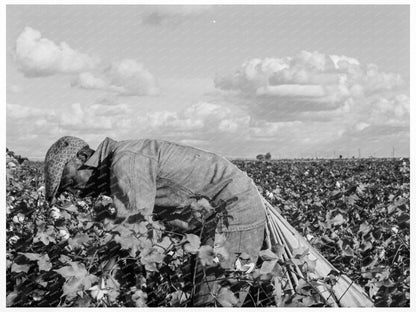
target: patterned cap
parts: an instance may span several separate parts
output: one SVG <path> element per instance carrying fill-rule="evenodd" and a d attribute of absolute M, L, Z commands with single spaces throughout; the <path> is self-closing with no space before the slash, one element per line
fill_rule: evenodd
<path fill-rule="evenodd" d="M 86 142 L 79 138 L 71 136 L 64 136 L 54 143 L 49 149 L 46 154 L 45 161 L 45 196 L 48 201 L 51 201 L 55 196 L 61 181 L 62 175 L 64 168 L 68 161 L 75 157 L 80 149 L 88 145 Z"/>

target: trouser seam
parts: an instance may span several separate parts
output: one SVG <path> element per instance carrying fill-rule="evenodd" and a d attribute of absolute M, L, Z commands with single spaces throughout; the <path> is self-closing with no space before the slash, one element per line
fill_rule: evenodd
<path fill-rule="evenodd" d="M 234 226 L 232 225 L 227 228 L 223 228 L 222 231 L 225 232 L 234 232 L 245 231 L 255 229 L 265 225 L 266 221 L 267 220 L 261 220 L 261 221 L 248 225 L 236 225 Z"/>

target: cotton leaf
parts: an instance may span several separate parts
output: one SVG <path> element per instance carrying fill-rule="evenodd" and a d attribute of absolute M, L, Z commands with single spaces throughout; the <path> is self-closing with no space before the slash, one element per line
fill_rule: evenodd
<path fill-rule="evenodd" d="M 28 259 L 32 261 L 38 261 L 41 257 L 41 255 L 37 253 L 18 253 L 22 255 L 23 255 Z"/>
<path fill-rule="evenodd" d="M 215 298 L 218 303 L 223 307 L 232 307 L 237 305 L 238 304 L 238 300 L 235 296 L 233 292 L 228 288 L 224 287 L 222 287 Z"/>
<path fill-rule="evenodd" d="M 38 231 L 36 235 L 33 240 L 34 243 L 41 241 L 44 245 L 49 245 L 50 242 L 55 243 L 56 243 L 54 229 L 52 226 L 48 226 L 46 230 L 44 231 Z"/>
<path fill-rule="evenodd" d="M 37 253 L 32 253 L 29 252 L 25 253 L 19 253 L 24 256 L 31 261 L 37 261 L 39 268 L 40 271 L 49 271 L 51 268 L 52 270 L 52 264 L 50 261 L 48 254 L 46 254 L 42 255 Z"/>
<path fill-rule="evenodd" d="M 136 307 L 147 307 L 146 300 L 147 302 L 147 294 L 141 290 L 137 290 L 134 294 L 132 294 L 131 298 L 133 302 L 134 302 Z"/>
<path fill-rule="evenodd" d="M 278 260 L 276 259 L 272 259 L 274 260 L 265 261 L 263 262 L 261 267 L 260 270 L 260 274 L 268 274 L 273 272 Z"/>
<path fill-rule="evenodd" d="M 313 297 L 309 296 L 307 296 L 302 299 L 302 303 L 305 307 L 309 307 L 316 303 L 313 299 Z"/>
<path fill-rule="evenodd" d="M 200 239 L 197 235 L 191 234 L 186 234 L 185 240 L 189 242 L 184 245 L 185 252 L 186 251 L 192 254 L 196 254 L 197 253 L 201 243 Z"/>
<path fill-rule="evenodd" d="M 182 291 L 182 290 L 178 290 L 170 294 L 170 301 L 172 306 L 176 306 L 185 303 L 189 297 L 189 294 Z"/>
<path fill-rule="evenodd" d="M 338 213 L 335 217 L 330 220 L 329 223 L 335 226 L 340 225 L 346 222 L 346 221 L 342 214 Z"/>
<path fill-rule="evenodd" d="M 154 246 L 154 248 L 158 249 L 161 253 L 165 253 L 170 247 L 173 243 L 171 238 L 166 236 L 164 236 L 161 242 L 156 243 Z"/>
<path fill-rule="evenodd" d="M 50 259 L 48 255 L 49 254 L 45 254 L 43 255 L 42 255 L 38 261 L 37 260 L 38 266 L 40 271 L 50 271 L 52 268 L 52 262 L 51 264 Z"/>
<path fill-rule="evenodd" d="M 62 276 L 66 279 L 68 279 L 72 277 L 83 277 L 87 275 L 88 273 L 83 263 L 75 262 L 70 262 L 69 265 L 56 270 L 53 270 Z"/>
<path fill-rule="evenodd" d="M 260 250 L 259 255 L 260 256 L 262 260 L 267 261 L 274 260 L 279 258 L 274 252 L 269 249 L 264 249 L 266 250 Z"/>
<path fill-rule="evenodd" d="M 313 260 L 309 259 L 309 257 L 306 257 L 305 262 L 306 268 L 308 272 L 310 272 L 314 273 L 316 269 L 317 261 L 317 259 Z"/>
<path fill-rule="evenodd" d="M 225 268 L 226 264 L 227 265 L 229 258 L 230 260 L 230 256 L 229 252 L 225 246 L 221 246 L 223 247 L 214 247 L 214 251 L 215 255 L 219 260 L 220 265 Z"/>
<path fill-rule="evenodd" d="M 359 232 L 357 233 L 363 233 L 363 235 L 366 235 L 371 229 L 367 221 L 364 221 L 364 222 L 360 224 Z"/>
<path fill-rule="evenodd" d="M 94 286 L 89 288 L 88 290 L 91 292 L 91 297 L 98 301 L 100 301 L 108 292 L 103 278 L 101 281 L 101 282 Z"/>
<path fill-rule="evenodd" d="M 354 251 L 348 244 L 346 247 L 342 249 L 342 256 L 351 257 L 355 256 L 354 255 Z"/>
<path fill-rule="evenodd" d="M 61 254 L 58 260 L 62 263 L 65 263 L 63 264 L 71 262 L 71 258 L 63 254 Z"/>
<path fill-rule="evenodd" d="M 247 263 L 243 265 L 241 262 L 241 261 L 238 257 L 235 262 L 235 267 L 237 271 L 239 271 L 244 272 L 248 274 L 252 272 L 253 271 L 255 267 L 255 263 Z"/>
<path fill-rule="evenodd" d="M 76 262 L 70 262 L 70 265 L 61 268 L 56 270 L 54 270 L 66 279 L 66 281 L 62 287 L 63 292 L 63 296 L 67 296 L 67 298 L 71 298 L 75 297 L 78 291 L 91 288 L 91 284 L 97 281 L 97 276 L 88 273 L 86 269 L 84 264 Z"/>
<path fill-rule="evenodd" d="M 198 251 L 198 256 L 202 265 L 205 266 L 212 266 L 214 265 L 214 261 L 215 255 L 212 247 L 208 245 L 204 245 L 200 247 Z"/>
<path fill-rule="evenodd" d="M 139 239 L 132 235 L 131 236 L 131 231 L 129 236 L 124 236 L 116 235 L 115 239 L 115 242 L 119 243 L 121 247 L 121 249 L 129 250 L 132 257 L 136 257 L 136 252 L 140 250 L 142 245 L 142 243 Z"/>
<path fill-rule="evenodd" d="M 91 288 L 91 284 L 97 281 L 97 276 L 91 274 L 80 277 L 73 277 L 66 281 L 62 287 L 63 292 L 63 296 L 67 296 L 67 299 L 75 297 L 78 291 L 83 290 L 85 290 Z"/>
<path fill-rule="evenodd" d="M 285 246 L 283 245 L 278 244 L 274 244 L 272 247 L 272 251 L 276 254 L 279 260 L 283 260 L 283 255 L 285 250 Z"/>
<path fill-rule="evenodd" d="M 76 206 L 70 203 L 67 204 L 62 206 L 61 209 L 65 210 L 69 212 L 78 212 L 78 210 Z"/>
<path fill-rule="evenodd" d="M 108 298 L 110 302 L 115 302 L 120 293 L 120 285 L 115 278 L 108 278 L 106 281 L 108 293 L 107 291 L 107 298 Z"/>
<path fill-rule="evenodd" d="M 277 277 L 275 277 L 274 280 L 274 290 L 273 294 L 275 299 L 275 302 L 277 307 L 281 306 L 282 302 L 283 293 L 281 281 L 282 280 Z"/>
<path fill-rule="evenodd" d="M 145 267 L 147 271 L 156 271 L 158 270 L 156 264 L 162 263 L 164 258 L 164 254 L 162 254 L 158 249 L 151 247 L 153 248 L 146 248 L 146 249 L 142 251 L 140 260 L 141 262 Z"/>
<path fill-rule="evenodd" d="M 359 197 L 355 194 L 353 194 L 349 196 L 348 195 L 346 199 L 349 205 L 353 205 L 352 206 L 356 204 L 356 203 L 359 199 Z"/>
<path fill-rule="evenodd" d="M 18 272 L 23 272 L 27 273 L 29 271 L 30 267 L 30 265 L 26 264 L 21 265 L 14 263 L 13 263 L 11 267 L 11 272 L 20 273 Z"/>
<path fill-rule="evenodd" d="M 87 243 L 90 239 L 90 237 L 85 233 L 78 232 L 74 237 L 75 238 L 70 238 L 68 239 L 68 243 L 71 247 L 75 249 L 78 248 L 82 248 L 83 246 L 83 244 Z"/>
<path fill-rule="evenodd" d="M 367 184 L 359 184 L 356 190 L 357 193 L 361 195 L 363 194 L 365 190 L 368 186 Z"/>

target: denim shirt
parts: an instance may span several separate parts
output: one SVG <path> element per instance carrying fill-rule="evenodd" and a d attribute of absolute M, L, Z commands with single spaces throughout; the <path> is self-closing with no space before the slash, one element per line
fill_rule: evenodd
<path fill-rule="evenodd" d="M 232 217 L 228 231 L 235 231 L 253 229 L 265 223 L 265 214 L 262 200 L 253 182 L 247 175 L 226 159 L 218 155 L 199 149 L 161 140 L 146 139 L 117 141 L 107 137 L 98 147 L 94 154 L 86 161 L 85 166 L 99 168 L 105 166 L 110 170 L 110 191 L 119 216 L 125 216 L 132 213 L 140 213 L 145 216 L 150 216 L 155 206 L 176 208 L 192 201 L 191 197 L 198 194 L 213 198 L 214 202 L 221 199 L 227 200 L 235 196 L 239 199 L 227 206 L 227 211 Z"/>

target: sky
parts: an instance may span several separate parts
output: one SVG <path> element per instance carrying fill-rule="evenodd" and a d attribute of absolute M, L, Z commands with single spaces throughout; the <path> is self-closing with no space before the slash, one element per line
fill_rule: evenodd
<path fill-rule="evenodd" d="M 118 140 L 149 138 L 169 140 L 215 152 L 227 157 L 254 158 L 257 154 L 270 152 L 273 158 L 327 157 L 370 157 L 410 156 L 409 48 L 410 44 L 409 7 L 405 5 L 180 5 L 173 6 L 129 5 L 48 5 L 7 5 L 6 14 L 6 146 L 18 154 L 34 159 L 43 159 L 48 148 L 61 136 L 71 135 L 83 138 L 94 149 L 106 136 Z"/>

